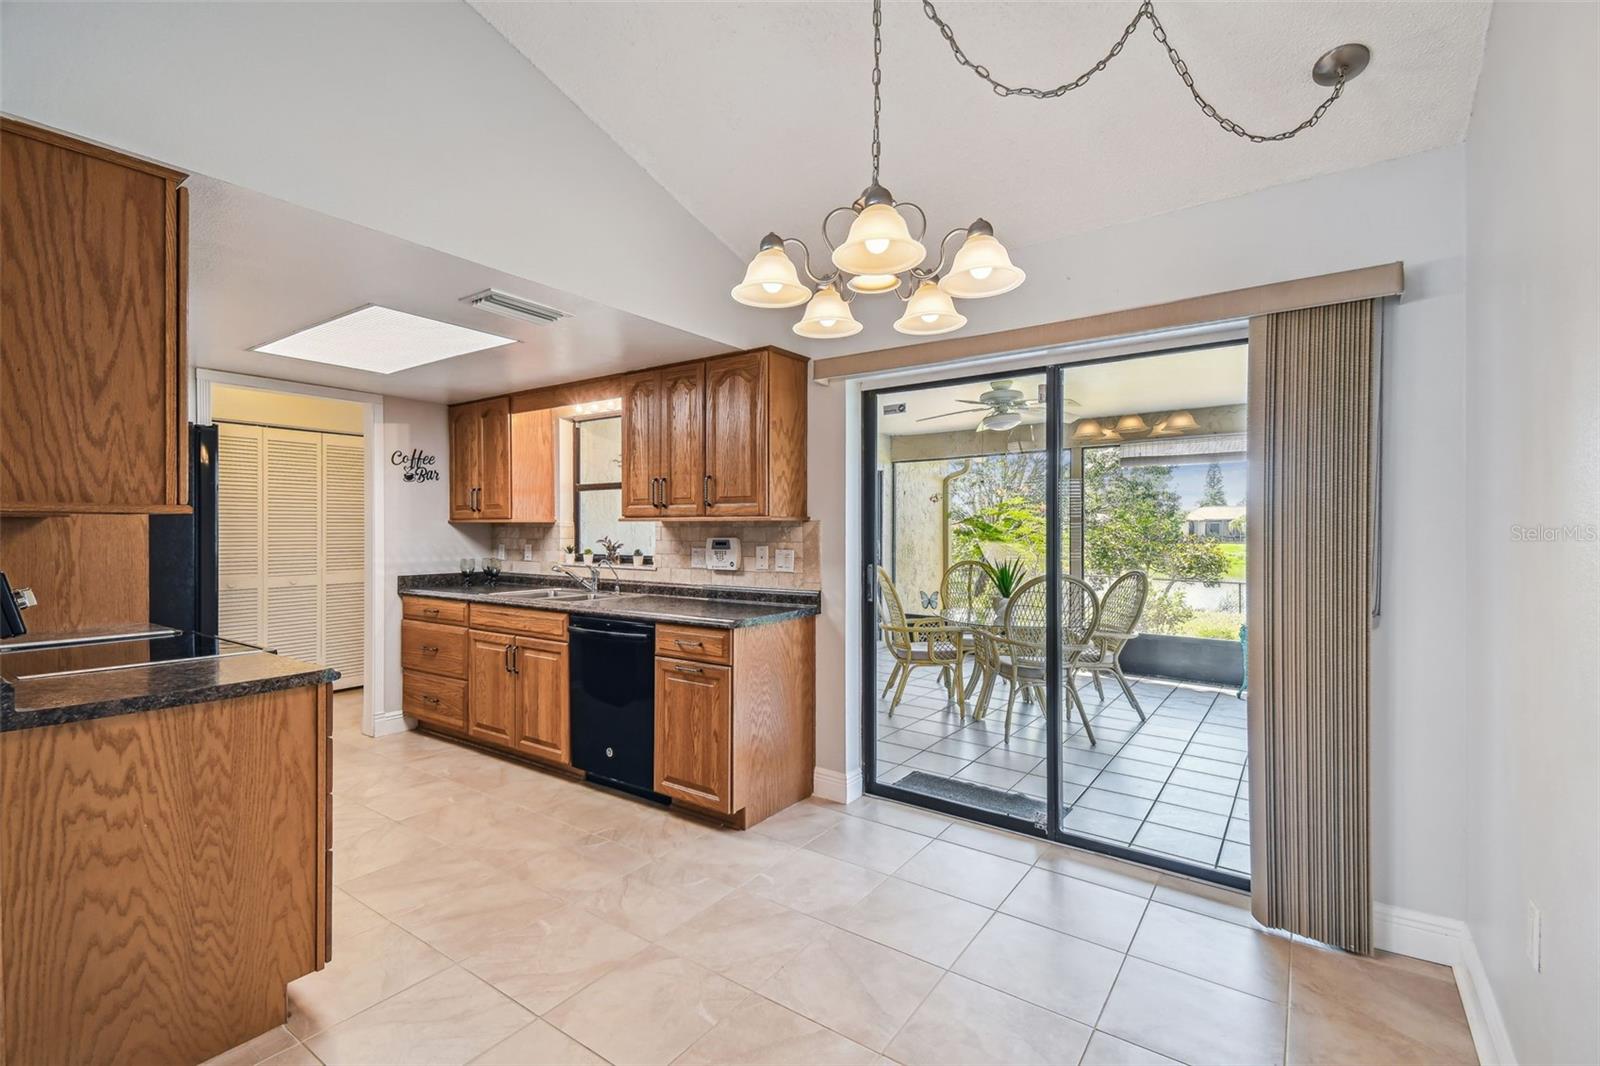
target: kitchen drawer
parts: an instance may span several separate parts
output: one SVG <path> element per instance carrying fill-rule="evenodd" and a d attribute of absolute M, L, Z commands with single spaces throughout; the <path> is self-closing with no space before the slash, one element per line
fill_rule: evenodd
<path fill-rule="evenodd" d="M 468 635 L 466 630 L 459 627 L 405 619 L 402 623 L 402 668 L 458 679 L 465 679 L 468 654 Z"/>
<path fill-rule="evenodd" d="M 421 621 L 461 625 L 467 624 L 467 602 L 417 597 L 402 597 L 403 611 L 403 618 Z"/>
<path fill-rule="evenodd" d="M 445 678 L 408 670 L 403 672 L 403 708 L 406 713 L 426 722 L 459 730 L 466 728 L 467 683 L 463 680 Z"/>
<path fill-rule="evenodd" d="M 657 655 L 716 663 L 726 665 L 731 664 L 732 650 L 732 630 L 665 624 L 658 624 L 656 628 L 655 649 Z"/>
<path fill-rule="evenodd" d="M 567 640 L 567 615 L 559 612 L 476 603 L 471 603 L 469 614 L 471 628 L 492 630 L 562 641 Z"/>

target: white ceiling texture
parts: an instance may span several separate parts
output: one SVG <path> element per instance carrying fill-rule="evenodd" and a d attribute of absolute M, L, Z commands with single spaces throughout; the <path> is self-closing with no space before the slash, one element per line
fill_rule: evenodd
<path fill-rule="evenodd" d="M 1274 131 L 1298 124 L 1327 94 L 1308 75 L 1322 52 L 1347 40 L 1368 44 L 1374 62 L 1315 130 L 1292 141 L 1258 146 L 1227 134 L 1201 114 L 1146 24 L 1090 84 L 1055 101 L 1000 97 L 958 64 L 918 2 L 884 3 L 882 182 L 898 196 L 923 205 L 934 234 L 985 216 L 1024 267 L 1028 245 L 1460 142 L 1467 128 L 1488 25 L 1488 3 L 1265 2 L 1161 3 L 1155 8 L 1202 91 L 1224 113 L 1252 130 Z M 815 245 L 822 214 L 857 195 L 869 178 L 871 10 L 868 2 L 476 2 L 472 5 L 668 191 L 744 260 L 770 229 Z M 1104 54 L 1137 10 L 1136 3 L 944 2 L 937 5 L 967 53 L 1002 80 L 1048 88 L 1070 80 Z"/>

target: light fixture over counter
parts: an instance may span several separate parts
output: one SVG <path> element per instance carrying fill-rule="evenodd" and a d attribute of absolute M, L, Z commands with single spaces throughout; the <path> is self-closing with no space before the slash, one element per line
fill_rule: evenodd
<path fill-rule="evenodd" d="M 922 242 L 927 230 L 927 214 L 915 203 L 897 200 L 880 182 L 882 0 L 873 0 L 873 111 L 870 183 L 853 202 L 826 213 L 820 227 L 831 256 L 820 272 L 813 266 L 809 247 L 801 240 L 772 232 L 763 237 L 741 283 L 732 288 L 732 299 L 749 306 L 774 310 L 807 305 L 800 320 L 792 328 L 797 335 L 814 339 L 847 338 L 863 329 L 849 307 L 855 296 L 894 293 L 907 305 L 893 329 L 917 337 L 959 330 L 968 320 L 955 308 L 954 299 L 979 299 L 1008 293 L 1026 279 L 983 217 L 949 231 L 935 245 L 936 259 L 927 266 L 929 251 Z M 1344 44 L 1320 56 L 1313 67 L 1313 81 L 1333 90 L 1309 117 L 1290 129 L 1274 134 L 1256 134 L 1221 114 L 1200 94 L 1187 67 L 1155 13 L 1152 0 L 1144 0 L 1107 55 L 1074 79 L 1048 90 L 1001 84 L 984 65 L 970 60 L 930 0 L 922 0 L 923 13 L 938 28 L 957 62 L 984 80 L 998 96 L 1055 99 L 1081 87 L 1119 55 L 1136 29 L 1146 20 L 1201 111 L 1226 132 L 1255 143 L 1285 141 L 1314 126 L 1371 59 L 1363 44 Z M 828 226 L 842 213 L 852 217 L 842 243 L 835 244 Z M 803 269 L 816 291 L 802 281 L 787 248 L 790 243 L 801 248 Z M 946 267 L 947 248 L 953 236 L 964 238 Z M 913 236 L 906 212 L 915 212 L 917 231 Z"/>

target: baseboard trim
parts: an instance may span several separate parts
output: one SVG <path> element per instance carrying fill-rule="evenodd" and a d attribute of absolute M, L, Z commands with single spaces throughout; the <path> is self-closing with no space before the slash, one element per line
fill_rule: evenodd
<path fill-rule="evenodd" d="M 410 728 L 404 713 L 399 709 L 375 714 L 373 722 L 373 737 L 379 737 L 404 732 Z"/>
<path fill-rule="evenodd" d="M 838 803 L 847 804 L 860 798 L 863 794 L 862 774 L 858 770 L 847 774 L 816 766 L 813 776 L 813 795 L 818 798 Z"/>
<path fill-rule="evenodd" d="M 1505 1023 L 1474 941 L 1469 933 L 1461 944 L 1462 961 L 1453 967 L 1464 1008 L 1480 1062 L 1484 1066 L 1517 1066 L 1517 1059 Z"/>
<path fill-rule="evenodd" d="M 1374 945 L 1383 950 L 1447 966 L 1455 966 L 1461 961 L 1463 941 L 1469 936 L 1465 924 L 1458 920 L 1380 903 L 1373 906 Z"/>
<path fill-rule="evenodd" d="M 1483 1066 L 1516 1066 L 1517 1062 L 1506 1027 L 1470 931 L 1462 921 L 1384 904 L 1374 904 L 1374 944 L 1379 949 L 1452 967 L 1478 1057 Z"/>

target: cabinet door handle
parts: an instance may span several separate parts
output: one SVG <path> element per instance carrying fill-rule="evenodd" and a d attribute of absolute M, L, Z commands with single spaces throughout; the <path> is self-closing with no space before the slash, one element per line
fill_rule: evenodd
<path fill-rule="evenodd" d="M 711 489 L 713 481 L 713 476 L 709 474 L 705 474 L 703 480 L 703 504 L 707 507 L 711 506 L 713 502 Z"/>
<path fill-rule="evenodd" d="M 701 648 L 704 646 L 702 641 L 697 640 L 693 641 L 689 641 L 675 638 L 674 643 L 678 646 L 684 648 Z"/>
<path fill-rule="evenodd" d="M 669 478 L 665 476 L 659 478 L 660 484 L 660 497 L 659 506 L 665 509 L 668 505 Z"/>
<path fill-rule="evenodd" d="M 700 675 L 704 673 L 703 668 L 684 665 L 675 665 L 673 669 L 677 672 L 687 674 Z"/>
<path fill-rule="evenodd" d="M 514 645 L 509 644 L 505 646 L 503 653 L 504 659 L 504 668 L 507 673 L 514 673 L 512 657 L 515 649 Z"/>

